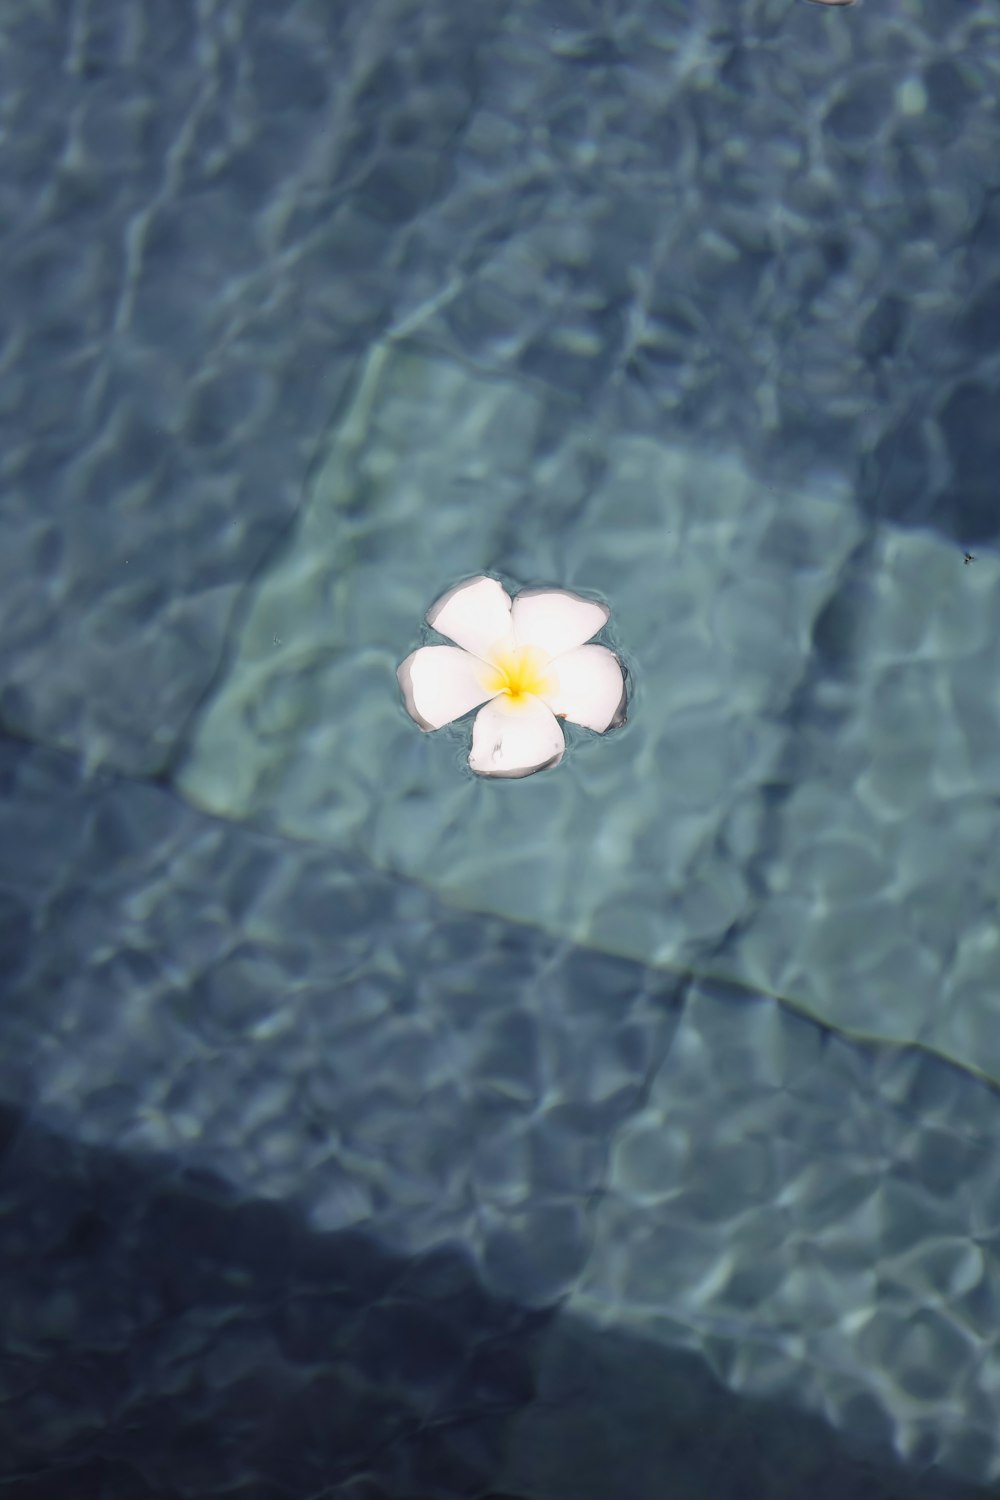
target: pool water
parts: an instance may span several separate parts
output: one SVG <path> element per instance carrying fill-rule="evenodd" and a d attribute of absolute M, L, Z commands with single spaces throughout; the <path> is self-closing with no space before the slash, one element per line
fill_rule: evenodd
<path fill-rule="evenodd" d="M 843 8 L 788 0 L 517 0 L 491 9 L 437 0 L 229 0 L 56 7 L 30 0 L 0 20 L 5 312 L 0 369 L 0 1273 L 3 1277 L 0 1476 L 12 1496 L 493 1497 L 985 1496 L 1000 1479 L 996 1152 L 1000 1128 L 1000 612 L 996 437 L 1000 7 L 874 0 Z M 424 735 L 403 710 L 395 666 L 425 641 L 427 606 L 461 579 L 486 572 L 513 588 L 546 583 L 604 600 L 629 683 L 628 722 L 602 736 L 569 726 L 563 762 L 523 781 L 484 781 L 467 770 L 470 719 Z"/>

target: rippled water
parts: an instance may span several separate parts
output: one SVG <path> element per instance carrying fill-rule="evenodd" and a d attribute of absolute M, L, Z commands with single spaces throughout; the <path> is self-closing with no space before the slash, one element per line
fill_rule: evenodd
<path fill-rule="evenodd" d="M 401 0 L 193 3 L 57 6 L 30 0 L 0 19 L 0 198 L 7 297 L 0 354 L 0 1197 L 2 1478 L 12 1496 L 573 1496 L 976 1496 L 997 1482 L 1000 799 L 996 459 L 1000 7 L 871 0 L 845 8 L 785 0 L 516 0 L 498 9 Z M 511 784 L 467 772 L 468 722 L 422 736 L 398 702 L 394 666 L 425 638 L 424 610 L 459 578 L 486 570 L 513 586 L 547 582 L 604 598 L 632 689 L 628 724 L 604 737 L 574 732 L 560 767 Z"/>

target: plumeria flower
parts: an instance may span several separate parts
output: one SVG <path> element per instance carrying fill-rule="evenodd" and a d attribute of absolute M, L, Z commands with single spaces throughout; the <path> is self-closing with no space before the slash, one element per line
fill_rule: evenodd
<path fill-rule="evenodd" d="M 586 643 L 606 624 L 610 613 L 606 606 L 561 589 L 524 588 L 513 599 L 496 579 L 481 575 L 455 587 L 438 599 L 426 613 L 427 623 L 455 644 L 421 646 L 399 665 L 397 675 L 408 712 L 424 732 L 438 729 L 477 709 L 468 764 L 478 776 L 520 778 L 559 763 L 566 748 L 560 718 L 602 733 L 624 722 L 626 701 L 624 672 L 617 655 L 605 646 Z"/>

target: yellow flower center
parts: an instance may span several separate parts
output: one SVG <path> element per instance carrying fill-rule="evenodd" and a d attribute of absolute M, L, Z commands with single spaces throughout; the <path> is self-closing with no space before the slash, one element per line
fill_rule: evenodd
<path fill-rule="evenodd" d="M 547 673 L 550 657 L 537 646 L 527 645 L 522 647 L 510 648 L 492 653 L 484 684 L 488 691 L 504 696 L 512 706 L 520 706 L 532 697 L 543 697 L 555 690 L 555 682 Z"/>

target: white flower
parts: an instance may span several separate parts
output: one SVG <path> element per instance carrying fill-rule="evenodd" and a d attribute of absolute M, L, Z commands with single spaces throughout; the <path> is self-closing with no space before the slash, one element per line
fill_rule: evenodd
<path fill-rule="evenodd" d="M 408 712 L 424 731 L 436 730 L 477 708 L 468 765 L 476 774 L 492 777 L 521 777 L 559 763 L 566 746 L 559 718 L 602 732 L 624 722 L 626 699 L 624 673 L 617 655 L 602 645 L 586 644 L 606 623 L 610 612 L 604 605 L 560 589 L 524 589 L 513 600 L 497 580 L 482 575 L 461 584 L 438 599 L 426 613 L 427 622 L 456 645 L 424 646 L 409 655 L 396 670 Z"/>

